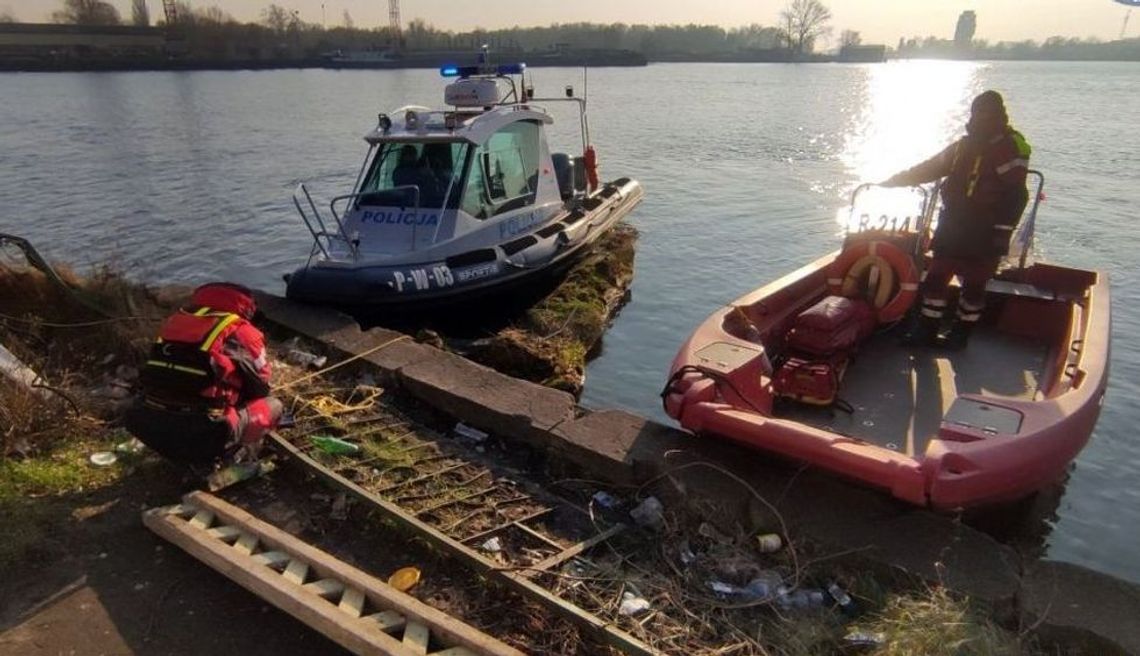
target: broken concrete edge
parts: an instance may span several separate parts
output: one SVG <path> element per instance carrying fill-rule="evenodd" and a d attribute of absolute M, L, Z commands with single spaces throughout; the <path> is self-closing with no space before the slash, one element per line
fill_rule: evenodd
<path fill-rule="evenodd" d="M 524 442 L 567 464 L 590 472 L 592 477 L 621 487 L 666 482 L 680 495 L 713 499 L 732 506 L 757 523 L 772 522 L 771 512 L 756 502 L 755 495 L 772 501 L 790 532 L 801 534 L 825 548 L 854 553 L 859 562 L 883 572 L 901 571 L 930 583 L 938 584 L 990 606 L 996 617 L 1032 628 L 1045 640 L 1063 640 L 1096 647 L 1095 653 L 1140 654 L 1140 628 L 1128 620 L 1140 616 L 1140 586 L 1077 566 L 1045 560 L 1024 566 L 1015 550 L 951 517 L 904 505 L 879 492 L 848 484 L 833 476 L 809 470 L 790 471 L 786 464 L 758 452 L 719 441 L 702 441 L 692 435 L 622 410 L 587 410 L 579 407 L 571 394 L 510 377 L 435 347 L 403 340 L 361 357 L 412 397 L 457 420 L 508 439 Z M 345 359 L 393 341 L 400 333 L 376 327 L 365 331 L 348 315 L 259 293 L 258 302 L 265 321 L 277 328 L 320 343 L 331 354 Z M 748 491 L 729 476 L 715 473 L 719 469 L 747 482 Z M 1056 580 L 1065 581 L 1059 593 L 1050 594 Z"/>

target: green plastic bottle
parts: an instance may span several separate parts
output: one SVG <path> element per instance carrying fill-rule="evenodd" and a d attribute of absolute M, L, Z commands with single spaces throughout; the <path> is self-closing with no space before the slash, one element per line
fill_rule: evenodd
<path fill-rule="evenodd" d="M 339 438 L 321 435 L 318 435 L 310 437 L 311 443 L 317 448 L 326 453 L 337 455 L 354 455 L 359 454 L 361 450 L 358 445 L 348 442 Z"/>

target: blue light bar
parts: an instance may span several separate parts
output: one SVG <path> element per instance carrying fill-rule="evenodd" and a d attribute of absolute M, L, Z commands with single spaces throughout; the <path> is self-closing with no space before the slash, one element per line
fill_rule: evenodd
<path fill-rule="evenodd" d="M 440 75 L 443 77 L 456 77 L 460 75 L 460 70 L 458 66 L 454 65 L 445 65 L 440 68 Z"/>
<path fill-rule="evenodd" d="M 497 66 L 497 73 L 501 75 L 520 75 L 526 70 L 526 63 L 517 63 L 515 64 L 505 64 Z"/>

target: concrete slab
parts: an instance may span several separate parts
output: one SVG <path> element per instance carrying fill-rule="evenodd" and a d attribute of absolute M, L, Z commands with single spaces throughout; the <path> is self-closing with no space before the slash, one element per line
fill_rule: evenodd
<path fill-rule="evenodd" d="M 437 349 L 407 340 L 392 342 L 397 339 L 403 337 L 402 333 L 377 327 L 363 331 L 352 317 L 326 308 L 298 303 L 273 295 L 256 292 L 260 312 L 259 323 L 300 335 L 319 342 L 333 355 L 343 358 L 382 348 L 362 358 L 380 368 L 389 380 L 399 368 L 431 356 Z"/>
<path fill-rule="evenodd" d="M 636 484 L 646 480 L 659 471 L 665 454 L 671 450 L 687 448 L 693 444 L 693 438 L 688 434 L 621 410 L 603 410 L 589 412 L 555 427 L 552 448 L 565 458 L 607 481 L 624 485 Z"/>
<path fill-rule="evenodd" d="M 550 442 L 549 430 L 574 417 L 576 401 L 571 394 L 507 376 L 453 354 L 433 349 L 432 355 L 399 368 L 398 376 L 401 386 L 417 398 L 454 417 L 479 428 L 505 436 L 546 444 Z"/>
<path fill-rule="evenodd" d="M 1037 633 L 1042 642 L 1063 645 L 1071 650 L 1065 653 L 1108 655 L 1121 654 L 1140 655 L 1140 586 L 1107 576 L 1076 565 L 1051 561 L 1039 561 L 1028 569 L 1023 577 L 1020 598 L 1023 626 L 1038 626 Z M 1071 651 L 1075 645 L 1080 652 Z"/>

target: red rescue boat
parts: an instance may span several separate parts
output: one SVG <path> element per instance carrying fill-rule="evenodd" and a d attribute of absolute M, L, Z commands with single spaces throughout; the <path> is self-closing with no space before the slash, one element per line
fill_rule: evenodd
<path fill-rule="evenodd" d="M 740 298 L 709 317 L 681 347 L 662 395 L 666 412 L 697 435 L 725 438 L 812 464 L 890 493 L 910 503 L 942 509 L 973 507 L 1023 498 L 1059 479 L 1089 439 L 1100 412 L 1108 376 L 1110 328 L 1109 282 L 1103 273 L 1040 263 L 1025 265 L 1038 207 L 1035 201 L 1022 224 L 1020 262 L 1002 271 L 988 286 L 984 315 L 964 350 L 903 346 L 894 328 L 914 298 L 933 217 L 933 195 L 929 193 L 916 219 L 868 221 L 850 227 L 843 248 Z"/>

